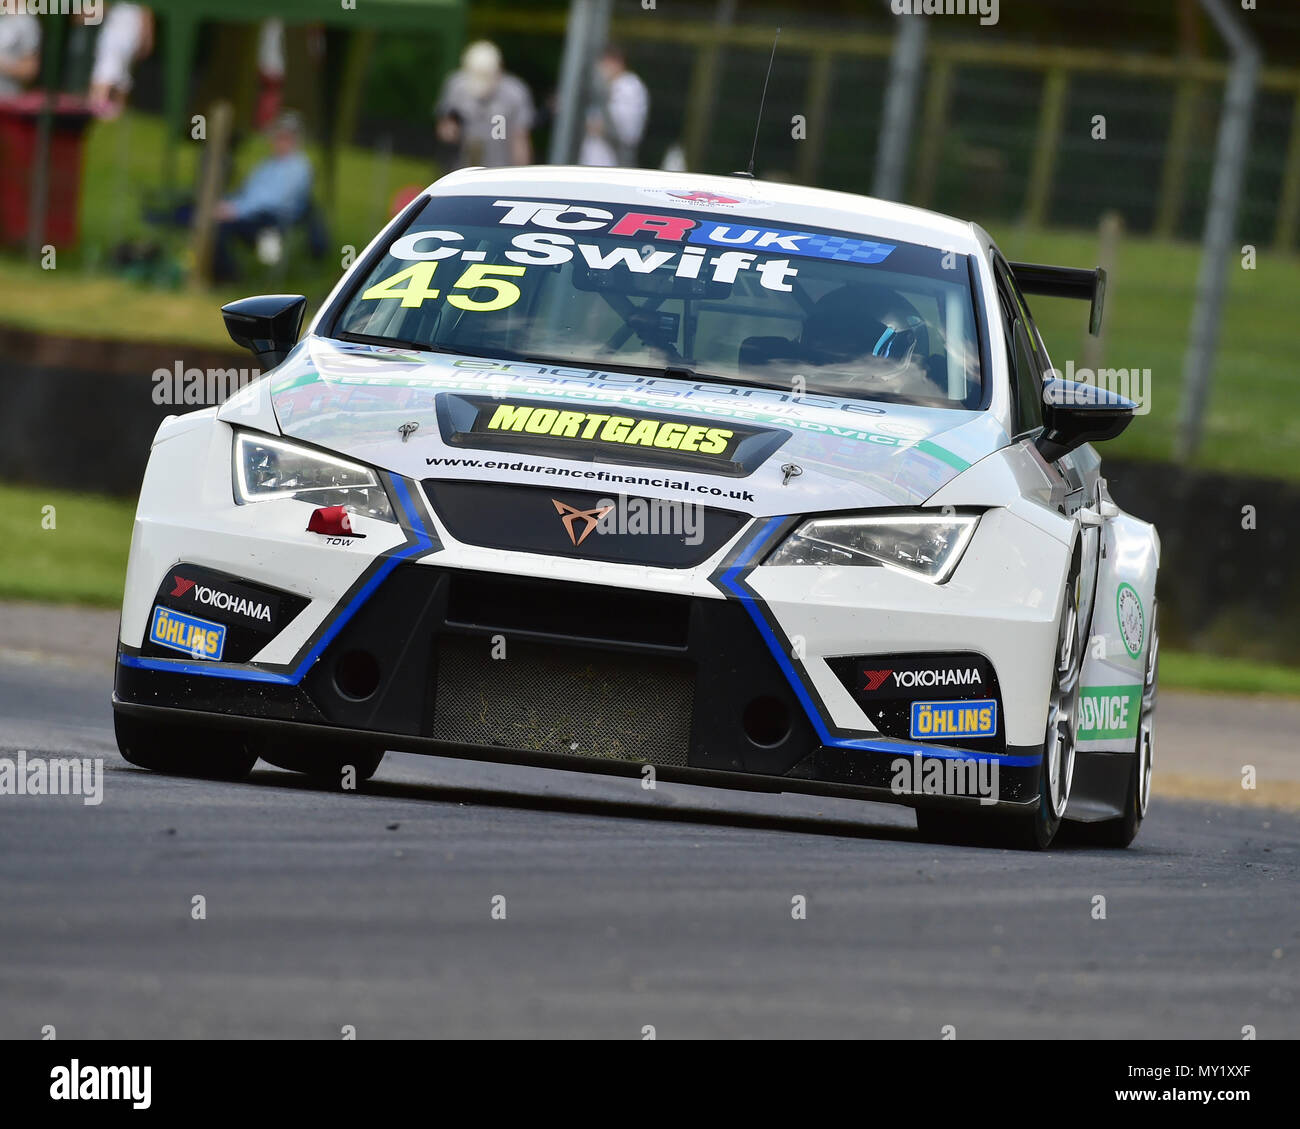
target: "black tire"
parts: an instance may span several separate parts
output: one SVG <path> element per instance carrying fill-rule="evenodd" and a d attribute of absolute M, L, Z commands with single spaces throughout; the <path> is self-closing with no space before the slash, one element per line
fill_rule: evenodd
<path fill-rule="evenodd" d="M 1142 818 L 1137 799 L 1140 756 L 1136 754 L 1132 758 L 1123 817 L 1093 823 L 1072 823 L 1069 828 L 1069 841 L 1077 845 L 1122 849 L 1130 845 L 1141 826 Z"/>
<path fill-rule="evenodd" d="M 341 785 L 344 768 L 349 765 L 354 769 L 356 782 L 368 781 L 376 772 L 385 754 L 383 747 L 349 746 L 312 742 L 298 738 L 281 738 L 273 736 L 261 736 L 251 742 L 250 747 L 260 758 L 275 767 L 304 774 L 319 782 L 337 787 Z"/>
<path fill-rule="evenodd" d="M 120 754 L 131 764 L 164 774 L 234 781 L 246 779 L 256 762 L 256 756 L 247 750 L 241 736 L 234 731 L 201 727 L 182 723 L 154 722 L 114 712 L 114 728 Z"/>
<path fill-rule="evenodd" d="M 1071 842 L 1086 845 L 1122 849 L 1130 845 L 1140 829 L 1149 799 L 1150 777 L 1153 754 L 1153 719 L 1158 680 L 1159 647 L 1158 642 L 1158 607 L 1153 605 L 1145 670 L 1139 727 L 1131 762 L 1122 816 L 1101 822 L 1072 824 L 1069 829 Z"/>
<path fill-rule="evenodd" d="M 949 844 L 1005 848 L 1019 850 L 1045 850 L 1052 844 L 1061 825 L 1061 816 L 1054 813 L 1050 795 L 1047 759 L 1044 755 L 1038 774 L 1039 797 L 1037 806 L 1025 811 L 981 810 L 973 806 L 971 810 L 916 808 L 917 828 L 922 837 Z"/>
<path fill-rule="evenodd" d="M 1061 821 L 1046 818 L 1043 813 L 1051 811 L 1050 802 L 1041 793 L 1038 807 L 1031 812 L 971 812 L 919 807 L 916 811 L 918 832 L 925 839 L 949 844 L 988 847 L 1001 847 L 1019 850 L 1042 850 L 1051 845 Z"/>

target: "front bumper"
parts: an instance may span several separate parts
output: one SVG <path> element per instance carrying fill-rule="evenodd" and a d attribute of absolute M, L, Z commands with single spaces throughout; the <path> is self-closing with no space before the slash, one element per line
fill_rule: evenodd
<path fill-rule="evenodd" d="M 127 575 L 114 703 L 121 712 L 186 717 L 215 725 L 278 729 L 413 750 L 633 776 L 650 762 L 661 777 L 767 790 L 844 793 L 917 805 L 974 803 L 969 792 L 896 789 L 899 764 L 920 756 L 949 765 L 997 766 L 998 803 L 1035 803 L 1057 603 L 1066 555 L 1065 547 L 1003 509 L 988 512 L 953 579 L 938 587 L 881 568 L 769 568 L 759 563 L 795 520 L 763 517 L 750 523 L 731 546 L 695 568 L 658 568 L 511 552 L 457 541 L 429 507 L 418 483 L 381 474 L 402 518 L 397 524 L 357 518 L 361 539 L 330 539 L 305 531 L 305 506 L 290 500 L 234 506 L 230 486 L 230 428 L 201 412 L 168 424 L 154 445 L 141 494 Z M 838 656 L 977 653 L 997 672 L 1002 731 L 996 752 L 889 738 L 834 672 Z M 194 662 L 150 648 L 149 633 L 162 594 L 195 577 L 223 577 L 307 601 L 298 613 L 266 636 L 229 634 L 227 662 Z M 183 594 L 178 608 L 215 621 L 220 610 Z M 356 671 L 377 671 L 372 688 Z"/>
<path fill-rule="evenodd" d="M 381 744 L 389 748 L 619 775 L 637 775 L 648 762 L 660 777 L 760 790 L 846 794 L 917 805 L 976 803 L 969 794 L 899 792 L 894 789 L 900 758 L 912 767 L 914 744 L 874 735 L 869 741 L 827 743 L 810 720 L 798 692 L 740 601 L 699 598 L 404 563 L 397 565 L 296 681 L 221 677 L 160 663 L 142 667 L 127 650 L 119 656 L 113 708 L 141 716 L 203 718 L 203 722 Z M 1035 802 L 1038 766 L 1025 753 L 1005 758 L 927 744 L 929 757 L 998 764 L 996 796 L 1003 806 Z"/>

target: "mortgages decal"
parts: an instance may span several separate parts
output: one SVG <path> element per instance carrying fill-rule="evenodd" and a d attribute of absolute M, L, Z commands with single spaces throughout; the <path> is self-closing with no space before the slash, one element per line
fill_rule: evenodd
<path fill-rule="evenodd" d="M 643 417 L 585 411 L 562 410 L 546 406 L 532 406 L 524 404 L 497 404 L 484 426 L 487 431 L 510 431 L 547 435 L 554 438 L 645 446 L 711 455 L 724 455 L 734 447 L 736 433 L 733 429 L 687 424 Z"/>
<path fill-rule="evenodd" d="M 738 476 L 749 474 L 789 438 L 788 432 L 741 423 L 669 415 L 622 408 L 596 408 L 514 398 L 444 394 L 438 397 L 438 420 L 443 441 L 452 446 L 514 451 L 570 458 L 699 468 L 713 473 Z"/>

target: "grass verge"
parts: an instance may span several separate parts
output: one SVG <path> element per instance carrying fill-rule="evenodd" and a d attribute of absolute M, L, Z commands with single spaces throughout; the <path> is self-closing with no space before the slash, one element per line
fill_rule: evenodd
<path fill-rule="evenodd" d="M 1159 684 L 1163 688 L 1214 693 L 1300 697 L 1300 668 L 1265 663 L 1252 660 L 1188 652 L 1166 651 L 1161 648 Z"/>
<path fill-rule="evenodd" d="M 134 502 L 41 488 L 0 486 L 0 509 L 7 517 L 8 529 L 0 559 L 0 599 L 112 607 L 120 604 L 134 513 Z"/>

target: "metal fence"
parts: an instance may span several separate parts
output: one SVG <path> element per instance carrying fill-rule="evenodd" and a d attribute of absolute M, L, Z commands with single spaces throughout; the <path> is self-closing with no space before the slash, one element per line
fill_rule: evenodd
<path fill-rule="evenodd" d="M 946 26 L 930 35 L 924 84 L 910 156 L 907 202 L 983 219 L 1021 221 L 1030 226 L 1094 226 L 1104 211 L 1119 210 L 1129 231 L 1196 238 L 1201 232 L 1226 67 L 1216 61 L 1068 46 L 1043 46 L 947 32 Z M 653 112 L 640 161 L 657 166 L 671 145 L 682 144 L 690 169 L 729 172 L 746 164 L 774 27 L 785 23 L 759 146 L 760 175 L 848 191 L 870 190 L 892 36 L 809 27 L 803 14 L 765 15 L 762 23 L 719 23 L 711 5 L 675 6 L 652 19 L 616 15 L 612 29 L 652 92 Z M 1300 71 L 1265 67 L 1262 73 L 1240 228 L 1249 242 L 1288 250 L 1296 247 L 1300 226 Z M 472 30 L 493 36 L 517 53 L 559 54 L 564 30 L 563 13 L 502 10 L 476 14 Z M 806 120 L 806 139 L 795 139 L 795 115 Z M 1094 138 L 1096 116 L 1104 117 L 1105 139 Z"/>

